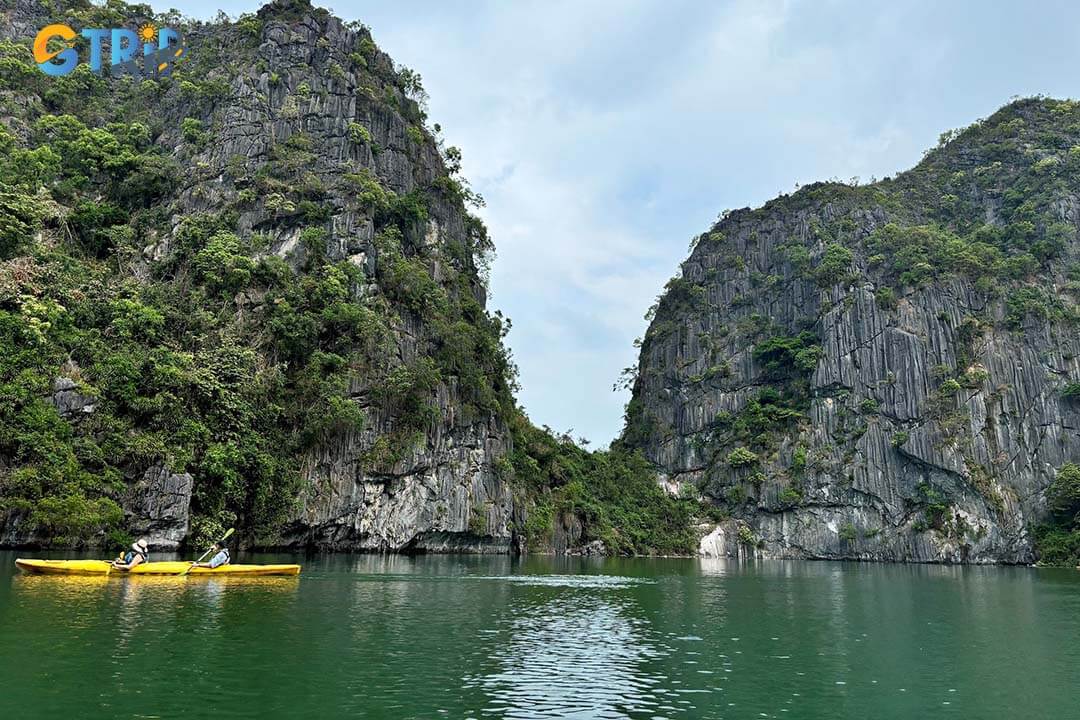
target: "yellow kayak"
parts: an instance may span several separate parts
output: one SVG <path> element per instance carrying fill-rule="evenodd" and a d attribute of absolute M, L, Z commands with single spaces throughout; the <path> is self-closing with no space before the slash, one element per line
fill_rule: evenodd
<path fill-rule="evenodd" d="M 141 564 L 130 570 L 110 570 L 110 562 L 102 560 L 45 560 L 20 558 L 15 561 L 20 570 L 32 573 L 74 575 L 178 575 L 190 566 L 189 562 L 177 561 L 152 562 Z M 256 576 L 261 575 L 299 575 L 302 566 L 293 564 L 258 565 L 229 564 L 215 568 L 192 568 L 188 574 L 195 575 Z"/>

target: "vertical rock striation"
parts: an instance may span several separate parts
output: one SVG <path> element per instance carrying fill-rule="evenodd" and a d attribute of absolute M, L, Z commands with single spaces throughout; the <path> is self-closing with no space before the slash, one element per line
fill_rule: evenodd
<path fill-rule="evenodd" d="M 660 300 L 642 346 L 623 442 L 642 449 L 673 483 L 696 490 L 730 519 L 702 529 L 706 554 L 944 562 L 1032 562 L 1032 526 L 1044 516 L 1044 493 L 1060 465 L 1080 457 L 1080 409 L 1066 389 L 1080 378 L 1080 335 L 1078 329 L 1080 186 L 1080 110 L 1071 102 L 1025 99 L 960 133 L 949 134 L 915 169 L 870 185 L 818 184 L 769 202 L 761 209 L 730 212 L 702 237 Z"/>

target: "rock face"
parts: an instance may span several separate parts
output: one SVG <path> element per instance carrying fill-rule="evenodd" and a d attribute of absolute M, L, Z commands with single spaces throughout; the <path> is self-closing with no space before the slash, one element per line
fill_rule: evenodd
<path fill-rule="evenodd" d="M 343 434 L 326 442 L 302 461 L 304 485 L 295 517 L 281 539 L 287 545 L 339 550 L 508 552 L 511 548 L 513 501 L 508 485 L 497 477 L 492 464 L 507 452 L 510 434 L 503 423 L 490 417 L 467 418 L 454 382 L 441 383 L 435 392 L 439 421 L 427 430 L 422 442 L 389 467 L 375 469 L 364 459 L 380 439 L 392 434 L 398 419 L 365 400 L 373 391 L 360 380 L 350 389 L 369 417 L 364 432 Z M 401 196 L 430 187 L 447 174 L 439 149 L 428 135 L 418 142 L 415 101 L 398 92 L 393 105 L 374 92 L 359 73 L 332 70 L 350 67 L 350 58 L 371 38 L 365 29 L 348 29 L 340 20 L 311 10 L 305 3 L 283 1 L 266 6 L 258 15 L 263 20 L 256 64 L 266 70 L 233 79 L 231 104 L 222 109 L 222 134 L 198 160 L 223 169 L 230 157 L 264 158 L 272 145 L 300 132 L 310 139 L 317 158 L 310 170 L 330 189 L 344 172 L 368 171 L 387 189 Z M 327 253 L 331 259 L 352 261 L 373 278 L 376 274 L 375 224 L 370 211 L 357 207 L 346 194 L 331 190 L 329 200 L 337 206 L 329 222 Z M 463 242 L 469 231 L 469 220 L 459 204 L 442 197 L 431 203 L 420 243 L 429 248 Z M 404 317 L 395 331 L 394 353 L 404 365 L 424 354 L 424 319 Z M 217 189 L 212 181 L 188 190 L 191 205 L 226 202 L 231 188 Z M 240 227 L 266 232 L 273 212 L 262 201 L 240 216 Z M 279 231 L 271 249 L 282 257 L 296 256 L 299 232 Z M 366 64 L 372 72 L 396 72 L 390 58 L 375 50 Z M 485 294 L 470 260 L 471 289 L 482 304 Z M 449 283 L 448 269 L 436 259 L 431 273 Z M 358 142 L 356 126 L 366 128 L 368 136 Z"/>
<path fill-rule="evenodd" d="M 94 411 L 94 399 L 79 393 L 77 383 L 72 379 L 65 377 L 60 377 L 55 380 L 51 401 L 62 417 L 69 417 L 81 414 L 88 414 Z"/>
<path fill-rule="evenodd" d="M 189 515 L 194 478 L 188 473 L 176 474 L 163 467 L 154 467 L 147 470 L 141 479 L 130 486 L 123 504 L 127 526 L 134 537 L 147 537 L 151 542 L 153 550 L 175 550 L 186 537 L 189 530 Z"/>
<path fill-rule="evenodd" d="M 366 431 L 366 436 L 344 435 L 307 459 L 304 472 L 310 483 L 301 500 L 301 511 L 285 538 L 287 543 L 336 550 L 443 552 L 508 552 L 512 551 L 514 498 L 507 483 L 499 479 L 490 466 L 493 459 L 506 454 L 508 439 L 499 425 L 458 430 L 449 426 L 440 429 L 429 446 L 414 452 L 384 473 L 363 472 L 358 458 L 376 441 L 377 430 Z"/>
<path fill-rule="evenodd" d="M 1076 308 L 1078 193 L 1074 104 L 1047 100 L 1016 102 L 928 154 L 916 169 L 871 186 L 815 185 L 758 209 L 731 212 L 701 238 L 659 304 L 643 344 L 624 441 L 643 449 L 673 483 L 691 485 L 733 519 L 702 529 L 702 554 L 946 562 L 1030 562 L 1033 558 L 1031 528 L 1044 515 L 1044 492 L 1061 464 L 1080 458 L 1080 408 L 1065 388 L 1080 377 L 1080 343 Z"/>

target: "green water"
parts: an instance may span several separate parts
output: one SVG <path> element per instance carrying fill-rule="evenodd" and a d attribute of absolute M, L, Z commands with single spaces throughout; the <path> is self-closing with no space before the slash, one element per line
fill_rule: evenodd
<path fill-rule="evenodd" d="M 0 553 L 0 718 L 338 718 L 615 718 L 1078 718 L 1080 708 L 1080 573 L 1072 570 L 677 560 L 589 560 L 537 558 L 335 556 L 305 558 L 302 577 L 251 579 L 94 578 L 27 576 L 14 571 L 14 553 Z M 286 556 L 253 556 L 253 561 L 289 560 Z"/>

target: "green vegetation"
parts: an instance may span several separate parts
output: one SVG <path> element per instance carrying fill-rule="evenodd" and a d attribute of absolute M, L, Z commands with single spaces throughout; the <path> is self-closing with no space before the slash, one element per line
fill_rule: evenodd
<path fill-rule="evenodd" d="M 885 286 L 878 288 L 875 292 L 875 299 L 878 306 L 884 310 L 890 310 L 895 309 L 898 305 L 898 301 L 896 293 L 892 287 Z"/>
<path fill-rule="evenodd" d="M 399 197 L 364 167 L 339 167 L 340 186 L 328 187 L 317 173 L 318 151 L 312 135 L 293 133 L 270 148 L 265 164 L 239 155 L 228 160 L 224 173 L 235 185 L 236 206 L 266 209 L 267 219 L 255 232 L 244 228 L 230 202 L 228 183 L 212 213 L 198 213 L 176 193 L 182 186 L 198 199 L 210 198 L 202 181 L 219 172 L 193 157 L 211 143 L 222 121 L 216 100 L 231 92 L 224 74 L 253 58 L 262 21 L 245 15 L 238 27 L 250 42 L 221 54 L 212 35 L 168 81 L 105 81 L 83 70 L 44 83 L 25 45 L 0 42 L 0 88 L 34 100 L 5 108 L 12 120 L 0 133 L 0 344 L 0 513 L 18 513 L 60 545 L 94 544 L 121 533 L 120 500 L 129 482 L 156 465 L 195 476 L 192 523 L 195 535 L 215 535 L 222 526 L 237 525 L 246 543 L 272 543 L 302 490 L 302 460 L 337 435 L 372 430 L 371 415 L 381 418 L 378 436 L 360 463 L 369 471 L 382 472 L 425 438 L 441 417 L 436 395 L 445 387 L 454 387 L 456 422 L 515 417 L 513 367 L 502 342 L 507 323 L 483 309 L 475 263 L 492 249 L 484 226 L 435 183 Z M 334 192 L 370 218 L 376 233 L 375 269 L 332 256 L 328 231 Z M 466 231 L 431 248 L 417 242 L 435 200 L 460 212 Z M 69 376 L 94 404 L 93 412 L 64 418 L 50 401 L 53 380 Z M 121 2 L 100 6 L 77 2 L 71 11 L 83 26 L 107 27 L 125 24 L 131 12 Z M 268 251 L 275 238 L 299 236 L 297 248 L 285 259 Z M 365 71 L 372 82 L 403 83 L 393 70 Z M 370 130 L 354 122 L 348 127 L 352 140 L 372 145 Z M 409 328 L 412 353 L 398 353 L 402 328 Z M 178 131 L 184 142 L 174 159 L 168 133 Z M 297 95 L 313 94 L 311 83 L 301 81 Z M 146 247 L 157 247 L 154 262 L 144 262 Z M 410 91 L 418 92 L 419 76 L 408 76 Z"/>
<path fill-rule="evenodd" d="M 799 476 L 805 471 L 808 461 L 808 456 L 807 447 L 800 445 L 794 449 L 791 470 L 793 475 Z"/>
<path fill-rule="evenodd" d="M 350 122 L 348 126 L 349 137 L 352 142 L 368 145 L 372 145 L 372 136 L 368 128 L 361 124 L 356 122 Z"/>
<path fill-rule="evenodd" d="M 968 277 L 981 289 L 992 293 L 996 282 L 1010 279 L 1019 280 L 1028 277 L 1039 267 L 1040 261 L 1050 259 L 1060 252 L 1057 239 L 1053 245 L 1042 248 L 1038 257 L 1030 253 L 1031 241 L 1027 235 L 1035 231 L 1026 227 L 1001 230 L 998 226 L 982 225 L 963 236 L 940 226 L 930 225 L 904 226 L 890 223 L 872 234 L 868 241 L 868 250 L 885 258 L 884 267 L 888 277 L 905 286 L 920 287 L 935 279 L 953 274 Z M 1062 230 L 1052 230 L 1056 239 Z"/>
<path fill-rule="evenodd" d="M 728 464 L 735 468 L 756 462 L 758 457 L 749 460 L 746 453 L 753 454 L 749 447 L 767 451 L 772 449 L 776 437 L 804 419 L 809 405 L 809 377 L 823 353 L 813 334 L 805 332 L 797 336 L 775 336 L 756 345 L 753 350 L 753 358 L 761 366 L 763 376 L 773 382 L 774 386 L 766 386 L 735 415 L 721 414 L 715 420 L 712 432 L 713 440 L 722 446 L 735 442 L 744 443 L 748 448 L 735 448 L 728 457 Z"/>
<path fill-rule="evenodd" d="M 615 446 L 610 450 L 591 453 L 578 446 L 567 436 L 555 437 L 550 431 L 533 427 L 522 415 L 513 421 L 514 450 L 510 458 L 510 470 L 519 489 L 528 498 L 529 518 L 522 530 L 529 548 L 540 550 L 550 546 L 556 525 L 573 515 L 581 520 L 584 528 L 582 544 L 601 539 L 609 552 L 620 554 L 687 554 L 694 550 L 697 540 L 691 521 L 700 508 L 695 500 L 668 496 L 657 484 L 655 469 L 637 452 Z"/>
<path fill-rule="evenodd" d="M 204 146 L 210 136 L 203 129 L 203 124 L 201 120 L 189 117 L 184 119 L 181 124 L 181 129 L 184 140 L 200 148 Z"/>
<path fill-rule="evenodd" d="M 739 524 L 738 529 L 738 539 L 739 543 L 750 547 L 758 547 L 763 545 L 763 541 L 758 537 L 748 525 L 744 524 Z"/>
<path fill-rule="evenodd" d="M 706 289 L 704 285 L 692 282 L 682 277 L 672 277 L 665 286 L 665 304 L 671 313 L 676 313 L 697 308 L 706 298 Z"/>
<path fill-rule="evenodd" d="M 1051 319 L 1062 319 L 1066 314 L 1058 298 L 1041 288 L 1026 286 L 1010 291 L 1006 300 L 1007 313 L 1006 318 L 1007 324 L 1014 329 L 1020 329 L 1026 320 L 1030 318 L 1040 321 L 1045 321 Z"/>
<path fill-rule="evenodd" d="M 797 487 L 787 487 L 779 493 L 778 498 L 779 503 L 785 507 L 794 507 L 800 505 L 803 500 L 803 493 L 801 489 Z"/>
<path fill-rule="evenodd" d="M 299 483 L 297 462 L 304 452 L 337 430 L 363 427 L 364 415 L 345 393 L 349 378 L 358 372 L 379 373 L 388 329 L 383 309 L 351 301 L 360 278 L 354 265 L 325 263 L 300 276 L 275 257 L 253 262 L 238 239 L 216 217 L 192 216 L 180 227 L 178 252 L 169 265 L 191 268 L 188 283 L 153 281 L 133 286 L 92 256 L 40 246 L 1 276 L 16 299 L 0 302 L 0 333 L 6 347 L 19 348 L 0 362 L 0 393 L 5 400 L 0 416 L 0 452 L 19 468 L 4 480 L 6 507 L 32 509 L 38 524 L 89 538 L 95 509 L 105 530 L 120 520 L 111 504 L 124 474 L 157 464 L 196 475 L 195 511 L 201 516 L 239 523 L 259 537 L 271 532 L 290 511 Z M 77 368 L 87 391 L 98 398 L 95 412 L 75 427 L 42 399 L 63 364 Z M 235 314 L 233 295 L 254 290 L 265 297 L 263 307 L 242 320 Z M 66 509 L 80 518 L 78 523 L 60 519 Z"/>
<path fill-rule="evenodd" d="M 1046 494 L 1048 517 L 1046 521 L 1035 528 L 1036 553 L 1040 563 L 1050 565 L 1075 566 L 1080 563 L 1080 465 L 1073 463 L 1066 463 L 1058 471 Z"/>
<path fill-rule="evenodd" d="M 922 517 L 913 524 L 913 528 L 917 533 L 932 529 L 947 535 L 954 534 L 949 513 L 952 503 L 941 491 L 926 482 L 920 482 L 916 489 L 917 496 L 914 503 L 922 508 Z"/>
<path fill-rule="evenodd" d="M 729 453 L 727 457 L 727 463 L 734 468 L 750 466 L 757 463 L 759 458 L 756 453 L 742 447 L 738 447 Z"/>
<path fill-rule="evenodd" d="M 761 364 L 764 375 L 771 380 L 785 382 L 800 378 L 812 373 L 824 353 L 821 347 L 816 343 L 817 339 L 811 332 L 803 332 L 796 336 L 776 336 L 755 346 L 753 350 L 753 358 Z"/>
<path fill-rule="evenodd" d="M 827 287 L 837 284 L 845 277 L 854 258 L 853 252 L 844 246 L 831 242 L 827 247 L 822 259 L 815 271 L 815 280 L 821 287 Z"/>
<path fill-rule="evenodd" d="M 760 449 L 766 450 L 771 448 L 776 435 L 804 419 L 805 399 L 802 395 L 783 395 L 774 388 L 766 387 L 760 391 L 757 397 L 749 401 L 744 409 L 734 415 L 722 414 L 715 419 L 713 434 L 718 440 L 739 441 Z"/>

